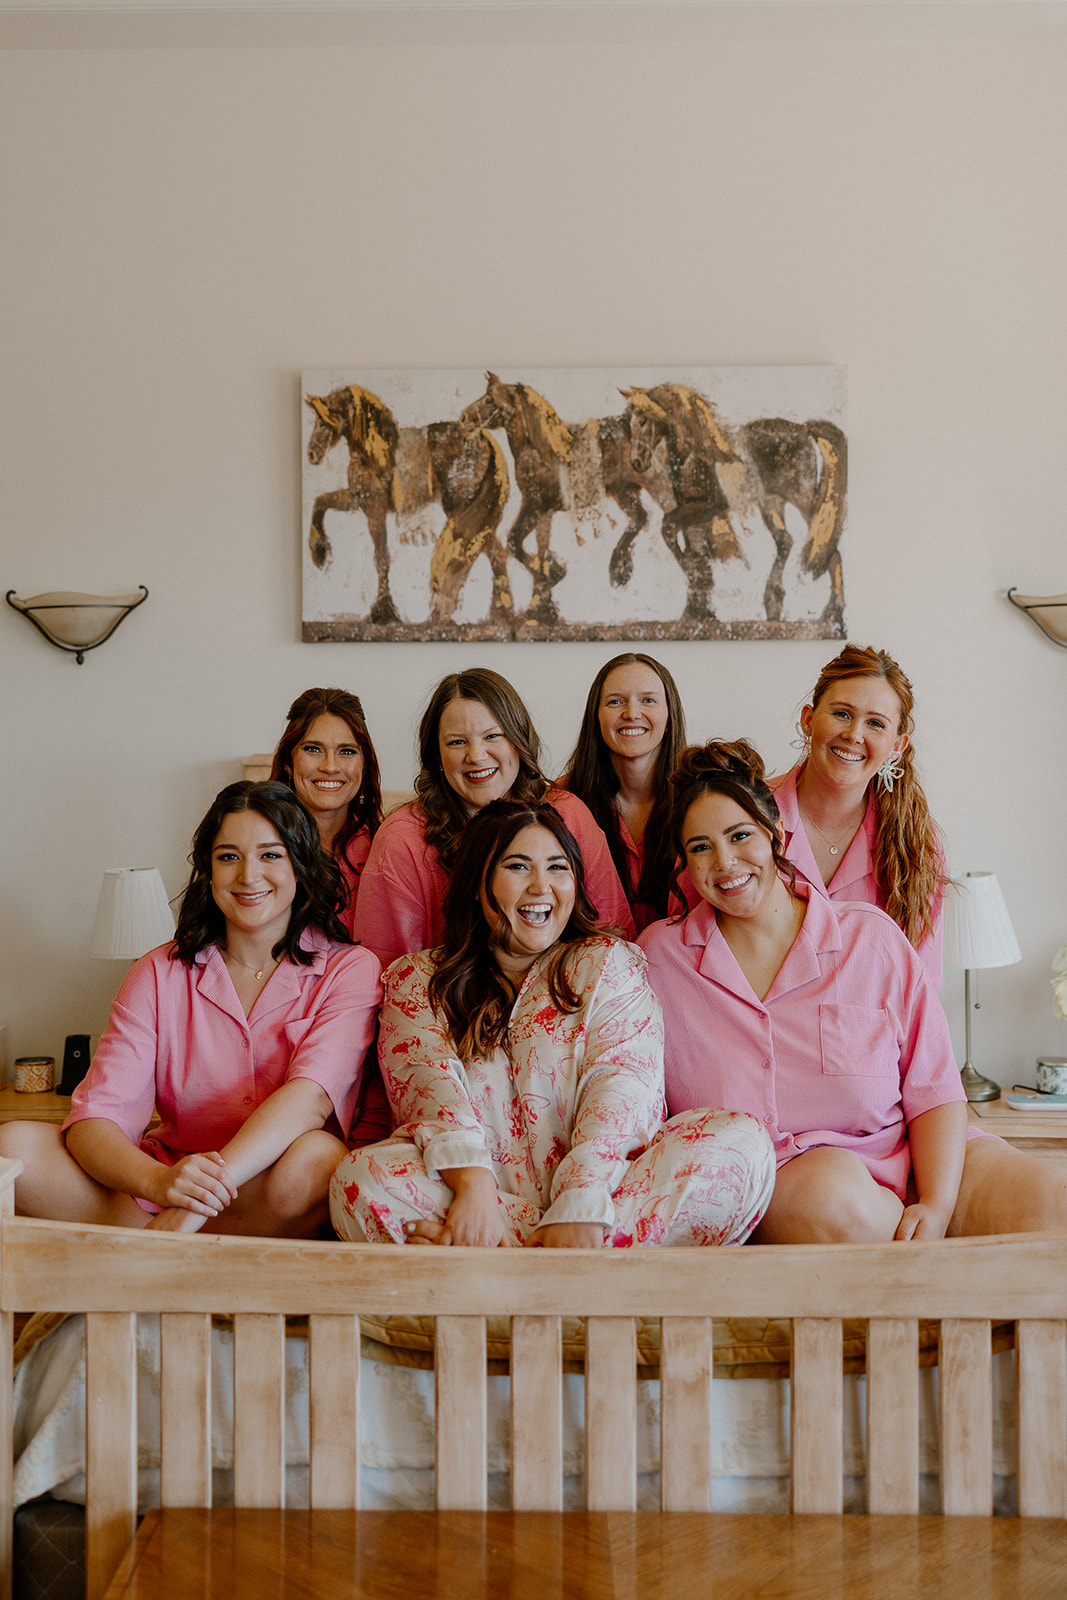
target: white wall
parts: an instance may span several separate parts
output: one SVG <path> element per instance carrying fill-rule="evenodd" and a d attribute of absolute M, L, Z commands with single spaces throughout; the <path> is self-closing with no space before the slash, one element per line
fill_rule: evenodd
<path fill-rule="evenodd" d="M 43 19 L 0 23 L 0 147 L 4 154 L 4 343 L 0 373 L 0 587 L 25 595 L 54 588 L 152 590 L 111 643 L 76 667 L 5 608 L 0 618 L 3 776 L 3 998 L 10 1053 L 60 1052 L 66 1032 L 100 1030 L 119 973 L 85 951 L 103 868 L 156 862 L 176 894 L 190 830 L 243 754 L 272 747 L 291 696 L 310 683 L 343 683 L 362 694 L 390 786 L 411 780 L 413 724 L 440 673 L 479 659 L 506 673 L 525 694 L 557 766 L 569 751 L 585 686 L 608 647 L 302 645 L 299 641 L 299 370 L 320 367 L 839 362 L 849 368 L 851 474 L 846 576 L 850 636 L 891 649 L 916 684 L 919 760 L 956 869 L 996 869 L 1015 919 L 1024 962 L 984 978 L 977 1063 L 1005 1082 L 1030 1078 L 1036 1052 L 1067 1053 L 1067 1025 L 1051 1017 L 1048 966 L 1067 933 L 1063 742 L 1066 659 L 1005 603 L 1004 589 L 1065 590 L 1063 463 L 1067 343 L 1063 313 L 1067 49 L 1060 8 L 838 6 L 803 21 L 776 8 L 743 21 L 737 9 L 559 15 L 284 19 Z M 693 735 L 748 733 L 782 767 L 798 706 L 832 648 L 824 643 L 671 644 L 660 652 L 682 686 Z M 945 1002 L 960 1040 L 962 976 L 949 973 Z"/>

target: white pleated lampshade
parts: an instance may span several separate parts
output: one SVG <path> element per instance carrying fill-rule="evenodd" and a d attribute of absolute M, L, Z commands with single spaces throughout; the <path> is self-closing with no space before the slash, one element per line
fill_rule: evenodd
<path fill-rule="evenodd" d="M 154 868 L 105 870 L 90 947 L 90 955 L 101 958 L 133 960 L 172 938 L 175 925 L 160 872 Z"/>
<path fill-rule="evenodd" d="M 973 970 L 1004 966 L 1021 961 L 1021 952 L 996 875 L 991 872 L 975 872 L 951 881 L 945 895 L 943 934 L 943 958 L 945 966 Z"/>

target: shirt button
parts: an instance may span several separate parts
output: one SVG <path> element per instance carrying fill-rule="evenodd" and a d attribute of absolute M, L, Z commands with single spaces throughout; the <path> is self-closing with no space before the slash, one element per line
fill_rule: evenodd
<path fill-rule="evenodd" d="M 764 1116 L 763 1121 L 764 1119 L 765 1124 L 769 1126 L 773 1124 L 773 1117 L 769 1114 Z"/>
<path fill-rule="evenodd" d="M 769 1069 L 771 1065 L 770 1059 L 764 1059 L 761 1064 L 764 1069 Z"/>
<path fill-rule="evenodd" d="M 250 1096 L 246 1096 L 244 1098 L 244 1102 L 247 1106 L 253 1104 L 253 1098 Z"/>

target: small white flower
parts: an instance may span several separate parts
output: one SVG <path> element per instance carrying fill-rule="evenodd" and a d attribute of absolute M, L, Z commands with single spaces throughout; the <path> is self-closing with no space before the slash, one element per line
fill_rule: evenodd
<path fill-rule="evenodd" d="M 1057 954 L 1052 965 L 1053 1011 L 1056 1016 L 1067 1019 L 1067 945 L 1063 945 Z"/>

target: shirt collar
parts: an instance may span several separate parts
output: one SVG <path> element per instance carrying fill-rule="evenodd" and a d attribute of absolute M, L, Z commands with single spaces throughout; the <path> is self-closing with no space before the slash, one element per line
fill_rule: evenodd
<path fill-rule="evenodd" d="M 769 1003 L 781 994 L 800 987 L 820 977 L 821 957 L 843 947 L 838 912 L 827 898 L 802 879 L 798 879 L 795 893 L 808 903 L 801 928 L 762 1004 Z M 701 975 L 751 1003 L 758 1004 L 718 926 L 714 910 L 707 902 L 702 902 L 687 916 L 682 927 L 682 939 L 685 946 L 703 946 L 703 951 L 695 963 Z M 744 981 L 747 995 L 738 986 Z"/>

